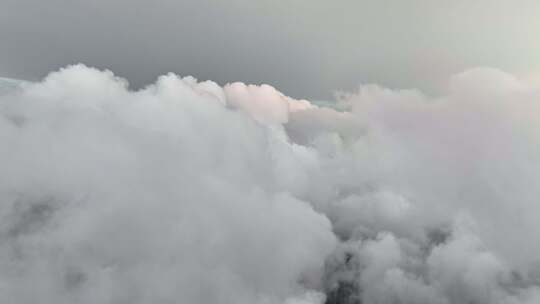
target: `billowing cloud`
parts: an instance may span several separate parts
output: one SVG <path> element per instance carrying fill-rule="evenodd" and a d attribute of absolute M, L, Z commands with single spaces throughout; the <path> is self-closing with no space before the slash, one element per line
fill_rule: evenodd
<path fill-rule="evenodd" d="M 147 303 L 151 302 L 222 303 L 279 303 L 290 297 L 303 298 L 306 290 L 319 284 L 325 257 L 336 246 L 328 218 L 313 210 L 309 203 L 292 195 L 282 183 L 280 175 L 297 168 L 279 168 L 280 164 L 311 153 L 294 147 L 248 116 L 224 107 L 220 99 L 221 89 L 210 83 L 194 83 L 192 78 L 182 79 L 174 75 L 163 76 L 153 85 L 139 92 L 128 92 L 125 81 L 110 74 L 77 65 L 49 75 L 43 82 L 33 84 L 14 94 L 2 97 L 1 142 L 1 222 L 0 297 L 4 303 Z"/>
<path fill-rule="evenodd" d="M 498 70 L 472 69 L 450 79 L 447 93 L 433 98 L 417 90 L 391 90 L 375 85 L 366 85 L 336 101 L 336 109 L 285 96 L 272 87 L 235 83 L 224 86 L 168 74 L 142 90 L 130 90 L 126 81 L 108 72 L 77 65 L 50 74 L 40 82 L 12 86 L 0 95 L 0 301 L 8 303 L 364 303 L 537 303 L 540 299 L 540 226 L 537 222 L 540 162 L 539 89 Z"/>

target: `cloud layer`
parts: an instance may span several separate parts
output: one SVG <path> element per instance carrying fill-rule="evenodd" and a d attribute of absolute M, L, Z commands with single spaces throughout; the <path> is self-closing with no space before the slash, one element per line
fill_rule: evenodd
<path fill-rule="evenodd" d="M 8 303 L 298 303 L 537 303 L 540 299 L 540 226 L 537 222 L 540 162 L 539 89 L 495 69 L 472 69 L 451 78 L 445 95 L 432 98 L 416 90 L 392 90 L 374 85 L 361 86 L 357 92 L 341 96 L 333 108 L 287 97 L 269 85 L 256 86 L 235 83 L 224 86 L 168 74 L 142 90 L 130 91 L 126 81 L 108 72 L 77 65 L 49 74 L 43 81 L 3 90 L 0 101 L 0 301 Z"/>

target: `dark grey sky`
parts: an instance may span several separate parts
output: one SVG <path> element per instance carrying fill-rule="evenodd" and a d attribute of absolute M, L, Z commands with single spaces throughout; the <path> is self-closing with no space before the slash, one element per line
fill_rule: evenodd
<path fill-rule="evenodd" d="M 359 0 L 328 1 L 306 0 L 279 1 L 275 0 L 179 0 L 175 1 L 109 0 L 80 1 L 76 0 L 0 0 L 0 76 L 36 79 L 57 68 L 72 63 L 82 62 L 88 65 L 111 69 L 118 75 L 126 78 L 136 87 L 153 81 L 157 75 L 170 72 L 214 80 L 221 84 L 234 81 L 271 84 L 292 97 L 327 98 L 337 89 L 350 89 L 362 82 L 377 82 L 393 87 L 416 87 L 435 90 L 448 75 L 473 66 L 493 66 L 522 75 L 533 75 L 540 70 L 540 1 L 492 0 L 461 1 L 413 0 L 409 1 Z"/>

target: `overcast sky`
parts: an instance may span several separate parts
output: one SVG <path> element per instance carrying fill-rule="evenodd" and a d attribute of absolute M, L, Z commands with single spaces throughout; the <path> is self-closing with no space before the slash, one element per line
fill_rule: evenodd
<path fill-rule="evenodd" d="M 134 88 L 153 81 L 156 76 L 168 72 L 214 80 L 221 84 L 234 81 L 272 84 L 289 96 L 309 98 L 328 98 L 337 89 L 351 90 L 360 83 L 374 82 L 393 87 L 417 87 L 428 90 L 437 90 L 447 76 L 473 66 L 497 67 L 519 75 L 533 75 L 540 70 L 540 1 L 493 0 L 454 1 L 414 0 L 410 1 L 352 0 L 342 1 L 286 0 L 178 0 L 174 1 L 110 0 L 79 1 L 73 0 L 0 0 L 0 76 L 30 79 L 38 79 L 50 71 L 69 64 L 80 62 L 101 68 L 107 68 L 128 79 Z"/>

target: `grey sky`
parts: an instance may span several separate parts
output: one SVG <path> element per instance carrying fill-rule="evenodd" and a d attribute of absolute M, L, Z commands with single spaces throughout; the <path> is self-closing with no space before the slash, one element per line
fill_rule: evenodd
<path fill-rule="evenodd" d="M 83 62 L 88 65 L 111 69 L 118 75 L 127 78 L 135 88 L 153 81 L 156 76 L 170 71 L 183 75 L 192 75 L 200 79 L 211 79 L 221 84 L 234 81 L 271 84 L 292 97 L 327 98 L 337 89 L 351 89 L 361 82 L 377 82 L 393 87 L 417 87 L 430 90 L 436 89 L 448 75 L 473 66 L 492 66 L 522 75 L 533 74 L 540 69 L 540 1 L 437 1 L 433 0 L 393 1 L 332 1 L 298 0 L 285 1 L 223 0 L 146 1 L 110 0 L 79 1 L 74 0 L 0 0 L 0 76 L 36 79 L 50 71 L 71 63 Z"/>

